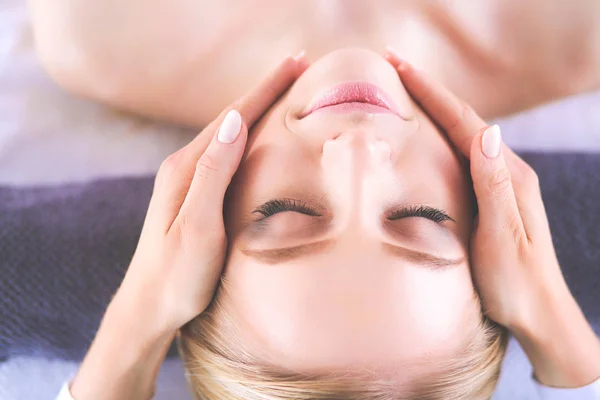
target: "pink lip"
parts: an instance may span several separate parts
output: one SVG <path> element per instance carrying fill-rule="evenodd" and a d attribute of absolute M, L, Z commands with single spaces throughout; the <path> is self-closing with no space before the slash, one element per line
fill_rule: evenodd
<path fill-rule="evenodd" d="M 328 91 L 318 98 L 303 116 L 306 116 L 318 110 L 327 108 L 327 111 L 340 112 L 345 112 L 357 110 L 372 113 L 392 113 L 401 116 L 395 104 L 385 92 L 377 86 L 367 82 L 346 82 L 338 85 Z"/>

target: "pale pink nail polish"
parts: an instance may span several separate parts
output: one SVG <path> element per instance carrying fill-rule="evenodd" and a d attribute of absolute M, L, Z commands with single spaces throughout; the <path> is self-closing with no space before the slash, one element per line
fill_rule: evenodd
<path fill-rule="evenodd" d="M 217 135 L 217 139 L 221 142 L 227 144 L 232 143 L 236 140 L 239 135 L 241 129 L 242 121 L 241 116 L 238 111 L 234 110 L 230 110 L 226 115 L 220 127 Z"/>
<path fill-rule="evenodd" d="M 501 143 L 502 143 L 501 131 L 499 126 L 495 124 L 495 125 L 488 127 L 484 132 L 482 136 L 482 141 L 481 145 L 483 154 L 489 158 L 494 158 L 498 156 L 500 152 Z"/>

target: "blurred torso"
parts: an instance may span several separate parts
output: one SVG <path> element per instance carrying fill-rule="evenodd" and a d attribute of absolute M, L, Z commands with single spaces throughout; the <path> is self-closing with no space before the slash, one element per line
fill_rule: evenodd
<path fill-rule="evenodd" d="M 600 3 L 593 0 L 578 0 L 567 2 L 556 0 L 455 0 L 366 1 L 362 0 L 254 0 L 194 1 L 186 0 L 145 2 L 112 0 L 77 8 L 74 0 L 62 0 L 76 9 L 78 25 L 67 33 L 72 37 L 84 37 L 82 44 L 100 54 L 91 63 L 99 74 L 112 74 L 118 78 L 109 102 L 131 104 L 129 108 L 158 116 L 194 124 L 210 120 L 227 104 L 255 85 L 286 54 L 304 49 L 311 60 L 341 47 L 362 47 L 382 52 L 388 44 L 402 57 L 441 81 L 486 117 L 505 115 L 549 100 L 598 87 L 600 78 Z"/>

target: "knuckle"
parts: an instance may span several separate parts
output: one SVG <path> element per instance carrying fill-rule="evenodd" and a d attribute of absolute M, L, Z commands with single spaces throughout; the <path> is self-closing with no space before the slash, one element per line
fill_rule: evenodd
<path fill-rule="evenodd" d="M 198 232 L 200 224 L 194 216 L 184 213 L 179 216 L 179 226 L 180 230 L 183 234 L 184 238 L 185 238 L 187 234 L 194 233 Z"/>
<path fill-rule="evenodd" d="M 533 188 L 539 187 L 539 177 L 533 168 L 527 164 L 526 163 L 522 171 L 523 178 L 524 182 L 528 187 Z"/>
<path fill-rule="evenodd" d="M 157 176 L 157 181 L 163 181 L 164 177 L 172 175 L 179 167 L 182 155 L 182 150 L 178 150 L 177 152 L 173 153 L 166 158 L 161 164 L 158 171 Z"/>
<path fill-rule="evenodd" d="M 469 119 L 470 118 L 473 111 L 471 107 L 465 102 L 461 100 L 460 103 L 461 104 L 460 109 L 461 107 L 460 113 L 461 119 L 465 121 Z"/>
<path fill-rule="evenodd" d="M 530 196 L 534 197 L 541 196 L 541 190 L 540 186 L 539 177 L 533 168 L 524 162 L 522 162 L 519 167 L 516 173 L 515 181 L 519 191 L 524 194 Z"/>
<path fill-rule="evenodd" d="M 486 225 L 485 231 L 486 235 L 486 241 L 491 242 L 496 242 L 502 244 L 502 248 L 507 250 L 521 247 L 523 235 L 523 229 L 520 215 L 511 211 L 503 210 L 496 210 L 494 218 L 499 221 L 499 224 L 492 224 Z"/>
<path fill-rule="evenodd" d="M 505 168 L 500 168 L 492 173 L 488 181 L 488 185 L 487 189 L 489 193 L 495 196 L 504 194 L 510 189 L 511 185 L 511 179 L 510 172 Z"/>
<path fill-rule="evenodd" d="M 216 158 L 212 155 L 208 153 L 206 153 L 201 156 L 196 165 L 196 176 L 202 179 L 207 179 L 211 174 L 215 173 L 218 169 L 218 162 Z"/>
<path fill-rule="evenodd" d="M 478 125 L 481 121 L 481 120 L 479 116 L 472 107 L 473 106 L 469 105 L 466 101 L 461 100 L 461 107 L 462 105 L 461 113 L 463 121 L 470 122 L 478 123 Z"/>
<path fill-rule="evenodd" d="M 222 219 L 219 219 L 212 215 L 182 214 L 179 218 L 179 227 L 184 241 L 189 240 L 191 241 L 190 245 L 195 247 L 199 246 L 198 239 L 201 238 L 201 245 L 209 249 L 214 248 L 223 241 L 226 237 Z"/>
<path fill-rule="evenodd" d="M 160 170 L 164 170 L 168 171 L 173 169 L 178 165 L 180 156 L 180 151 L 178 151 L 168 156 L 161 164 Z"/>
<path fill-rule="evenodd" d="M 510 243 L 518 247 L 520 245 L 522 237 L 522 226 L 519 214 L 511 214 L 506 221 L 506 230 L 508 233 L 510 239 Z"/>

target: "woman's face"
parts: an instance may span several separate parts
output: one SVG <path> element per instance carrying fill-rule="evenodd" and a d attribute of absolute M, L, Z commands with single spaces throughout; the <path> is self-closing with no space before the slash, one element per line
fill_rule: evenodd
<path fill-rule="evenodd" d="M 449 357 L 458 352 L 479 322 L 479 307 L 471 279 L 467 252 L 472 220 L 472 203 L 470 185 L 463 163 L 440 132 L 408 95 L 394 70 L 380 55 L 362 50 L 334 51 L 312 65 L 277 104 L 273 106 L 251 133 L 246 155 L 228 193 L 226 216 L 230 248 L 224 279 L 226 286 L 225 307 L 233 317 L 243 344 L 250 352 L 272 364 L 299 372 L 366 371 L 380 370 L 409 379 L 431 369 L 436 360 Z M 311 109 L 342 101 L 341 105 Z M 379 105 L 356 104 L 369 102 Z"/>

